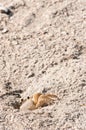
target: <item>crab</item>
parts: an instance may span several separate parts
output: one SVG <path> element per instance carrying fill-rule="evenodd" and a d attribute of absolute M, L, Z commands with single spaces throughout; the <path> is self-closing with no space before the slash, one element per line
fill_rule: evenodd
<path fill-rule="evenodd" d="M 38 108 L 46 106 L 53 103 L 57 97 L 57 95 L 51 94 L 45 94 L 39 93 L 35 93 L 35 95 L 34 93 L 32 97 L 27 97 L 27 99 L 25 100 L 21 99 L 20 111 L 21 110 L 31 110 L 38 109 Z"/>

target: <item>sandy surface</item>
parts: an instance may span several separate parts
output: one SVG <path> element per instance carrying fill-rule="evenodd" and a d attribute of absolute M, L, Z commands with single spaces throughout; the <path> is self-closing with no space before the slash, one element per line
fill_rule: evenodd
<path fill-rule="evenodd" d="M 84 0 L 0 0 L 0 4 L 3 4 L 4 7 L 13 7 L 11 10 L 13 14 L 9 16 L 5 14 L 0 12 L 0 130 L 86 130 L 86 1 Z M 16 102 L 19 102 L 20 97 L 27 98 L 27 96 L 31 96 L 34 92 L 42 92 L 53 93 L 59 96 L 60 100 L 56 100 L 54 104 L 32 111 L 21 111 L 16 108 Z"/>

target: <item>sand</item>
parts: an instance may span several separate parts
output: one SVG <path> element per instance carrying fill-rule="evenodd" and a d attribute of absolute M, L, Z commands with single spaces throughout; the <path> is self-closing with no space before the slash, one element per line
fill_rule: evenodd
<path fill-rule="evenodd" d="M 0 5 L 9 9 L 12 12 L 8 14 L 0 12 L 0 130 L 86 130 L 86 4 L 85 0 L 5 0 L 0 0 Z M 29 96 L 36 92 L 51 93 L 58 95 L 60 100 L 57 100 L 51 105 L 31 111 L 30 110 L 20 111 L 17 107 L 21 97 L 25 99 Z"/>

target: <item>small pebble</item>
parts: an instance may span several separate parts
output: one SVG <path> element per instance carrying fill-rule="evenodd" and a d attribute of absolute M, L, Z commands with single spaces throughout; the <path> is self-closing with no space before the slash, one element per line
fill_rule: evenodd
<path fill-rule="evenodd" d="M 6 28 L 5 27 L 2 31 L 3 34 L 8 32 L 8 29 Z"/>
<path fill-rule="evenodd" d="M 7 13 L 9 9 L 0 4 L 0 12 L 3 13 Z"/>
<path fill-rule="evenodd" d="M 8 14 L 6 15 L 12 16 L 13 14 L 11 10 L 9 9 L 11 8 L 4 7 L 1 3 L 0 5 L 0 12 L 3 13 Z"/>

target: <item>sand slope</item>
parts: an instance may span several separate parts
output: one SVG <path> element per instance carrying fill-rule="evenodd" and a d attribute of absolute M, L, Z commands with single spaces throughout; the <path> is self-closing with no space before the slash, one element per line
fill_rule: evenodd
<path fill-rule="evenodd" d="M 7 1 L 0 0 L 0 4 L 1 4 L 5 7 L 10 7 L 12 12 L 12 17 L 0 12 L 0 130 L 86 130 L 86 4 L 85 0 L 5 0 Z M 41 108 L 34 111 L 19 111 L 15 106 L 20 99 L 20 96 L 24 98 L 31 95 L 35 92 L 44 92 L 53 93 L 59 96 L 60 100 L 58 100 L 52 105 Z"/>

